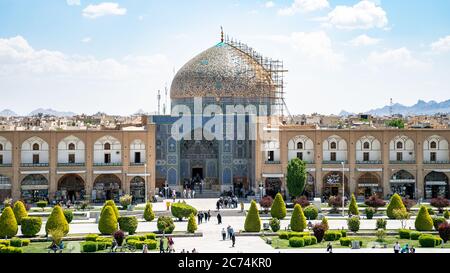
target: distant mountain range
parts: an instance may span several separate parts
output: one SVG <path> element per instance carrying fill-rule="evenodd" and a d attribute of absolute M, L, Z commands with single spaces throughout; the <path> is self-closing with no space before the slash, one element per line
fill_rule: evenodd
<path fill-rule="evenodd" d="M 70 117 L 79 115 L 75 113 L 70 111 L 58 111 L 53 109 L 49 109 L 39 108 L 26 115 L 20 115 L 9 109 L 5 109 L 1 111 L 0 112 L 0 117 L 7 117 L 28 116 L 35 116 L 41 114 L 44 116 L 66 117 Z M 133 115 L 142 115 L 149 114 L 144 111 L 144 110 L 140 109 Z M 98 115 L 107 114 L 100 112 L 98 112 L 98 113 L 94 115 Z"/>
<path fill-rule="evenodd" d="M 431 115 L 439 113 L 450 113 L 450 100 L 440 102 L 432 101 L 426 102 L 420 99 L 417 103 L 411 106 L 407 106 L 397 103 L 391 106 L 387 105 L 383 107 L 375 109 L 365 112 L 365 114 L 369 114 L 375 116 L 389 116 L 392 108 L 392 114 L 411 115 Z M 339 115 L 344 116 L 348 116 L 356 113 L 347 112 L 343 110 Z"/>
<path fill-rule="evenodd" d="M 17 114 L 13 111 L 9 109 L 6 109 L 0 112 L 0 114 L 1 117 L 6 117 L 17 116 Z"/>

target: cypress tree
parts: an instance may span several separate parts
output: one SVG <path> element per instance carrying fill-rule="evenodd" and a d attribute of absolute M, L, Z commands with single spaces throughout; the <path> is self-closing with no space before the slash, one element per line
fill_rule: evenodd
<path fill-rule="evenodd" d="M 187 229 L 188 233 L 195 233 L 195 231 L 196 231 L 198 227 L 197 226 L 196 220 L 194 216 L 194 214 L 190 214 L 192 215 L 189 217 Z"/>
<path fill-rule="evenodd" d="M 101 234 L 108 235 L 112 235 L 117 229 L 118 221 L 114 212 L 113 208 L 110 206 L 105 206 L 103 212 L 100 217 L 98 228 Z"/>
<path fill-rule="evenodd" d="M 47 221 L 45 229 L 47 234 L 49 234 L 49 231 L 59 229 L 63 232 L 64 235 L 67 235 L 69 231 L 69 225 L 64 215 L 63 210 L 59 205 L 57 205 L 53 208 L 52 212 Z"/>
<path fill-rule="evenodd" d="M 358 205 L 357 204 L 356 199 L 354 194 L 352 194 L 351 201 L 349 207 L 349 213 L 351 213 L 353 215 L 359 215 Z"/>
<path fill-rule="evenodd" d="M 7 206 L 8 207 L 5 207 L 0 217 L 0 238 L 4 238 L 6 237 L 10 238 L 15 236 L 17 234 L 18 230 L 18 225 L 15 216 L 11 207 Z"/>
<path fill-rule="evenodd" d="M 398 209 L 405 210 L 406 212 L 406 208 L 404 205 L 401 197 L 400 197 L 396 192 L 391 198 L 388 206 L 386 212 L 387 216 L 391 219 L 395 219 L 395 215 L 394 215 L 393 211 Z"/>
<path fill-rule="evenodd" d="M 25 207 L 24 203 L 21 201 L 16 201 L 14 205 L 14 209 L 13 209 L 16 220 L 18 225 L 22 224 L 21 223 L 22 218 L 27 217 L 28 215 L 28 214 Z"/>
<path fill-rule="evenodd" d="M 154 220 L 155 219 L 155 215 L 152 209 L 152 204 L 148 202 L 145 207 L 144 214 L 144 219 L 149 222 Z"/>
<path fill-rule="evenodd" d="M 279 193 L 277 193 L 271 208 L 271 216 L 280 220 L 285 218 L 286 216 L 286 205 L 281 194 Z"/>
<path fill-rule="evenodd" d="M 432 231 L 433 229 L 433 220 L 429 214 L 427 209 L 425 206 L 421 206 L 418 214 L 415 221 L 415 227 L 417 231 Z"/>
<path fill-rule="evenodd" d="M 245 220 L 244 228 L 246 232 L 260 232 L 261 230 L 261 222 L 258 209 L 257 208 L 256 202 L 253 200 L 251 203 L 251 205 Z"/>
<path fill-rule="evenodd" d="M 307 225 L 305 215 L 304 215 L 302 207 L 298 204 L 296 204 L 292 215 L 290 223 L 292 232 L 293 231 L 299 232 L 303 232 Z"/>

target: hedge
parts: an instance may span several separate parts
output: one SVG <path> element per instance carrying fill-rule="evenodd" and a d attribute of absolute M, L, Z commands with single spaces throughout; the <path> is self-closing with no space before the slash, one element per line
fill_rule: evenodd
<path fill-rule="evenodd" d="M 301 232 L 307 227 L 306 218 L 303 212 L 303 211 L 302 207 L 298 204 L 296 204 L 294 208 L 293 215 L 292 213 L 290 224 L 292 232 L 293 231 L 297 231 Z"/>
<path fill-rule="evenodd" d="M 174 217 L 179 219 L 180 222 L 183 218 L 187 218 L 190 217 L 191 214 L 197 215 L 197 211 L 194 207 L 184 203 L 173 203 L 171 206 L 171 212 Z"/>
<path fill-rule="evenodd" d="M 69 231 L 69 225 L 64 215 L 63 210 L 59 205 L 56 205 L 53 209 L 50 216 L 47 221 L 45 228 L 47 235 L 52 230 L 60 229 L 63 233 L 65 235 L 67 235 Z"/>
<path fill-rule="evenodd" d="M 99 237 L 99 235 L 97 234 L 89 234 L 85 236 L 85 241 L 87 241 L 96 242 L 96 241 Z"/>
<path fill-rule="evenodd" d="M 307 206 L 304 210 L 304 213 L 305 217 L 309 220 L 316 220 L 318 216 L 319 211 L 318 210 L 314 205 L 309 205 L 311 206 Z"/>
<path fill-rule="evenodd" d="M 174 222 L 173 221 L 171 217 L 166 216 L 162 216 L 158 218 L 157 222 L 157 226 L 158 230 L 160 233 L 171 234 L 175 228 Z"/>
<path fill-rule="evenodd" d="M 73 211 L 69 210 L 64 210 L 63 212 L 67 222 L 70 224 L 72 221 L 74 217 L 73 215 Z"/>
<path fill-rule="evenodd" d="M 137 216 L 123 216 L 118 218 L 118 221 L 120 229 L 124 231 L 129 233 L 130 235 L 134 234 L 138 226 L 138 221 L 136 217 Z"/>
<path fill-rule="evenodd" d="M 368 219 L 373 219 L 373 217 L 375 213 L 375 209 L 371 207 L 368 207 L 366 208 L 365 209 L 366 218 Z"/>
<path fill-rule="evenodd" d="M 102 213 L 101 214 L 98 226 L 98 228 L 101 234 L 108 235 L 112 235 L 117 229 L 117 219 L 114 212 L 113 208 L 110 206 L 105 206 Z"/>
<path fill-rule="evenodd" d="M 305 246 L 305 242 L 303 238 L 298 237 L 294 237 L 289 239 L 289 246 L 291 247 L 295 247 L 295 248 L 299 247 L 303 247 Z"/>
<path fill-rule="evenodd" d="M 327 241 L 335 241 L 339 240 L 342 236 L 342 233 L 339 231 L 333 231 L 329 230 L 325 232 L 324 236 L 324 240 Z"/>
<path fill-rule="evenodd" d="M 348 224 L 348 229 L 356 233 L 360 228 L 360 222 L 359 217 L 355 216 L 354 216 L 347 220 Z"/>
<path fill-rule="evenodd" d="M 14 205 L 13 211 L 18 225 L 22 224 L 21 223 L 22 218 L 27 217 L 28 215 L 28 214 L 25 207 L 24 203 L 21 201 L 16 201 Z"/>
<path fill-rule="evenodd" d="M 306 247 L 307 246 L 317 244 L 317 238 L 315 236 L 311 236 L 310 235 L 302 237 L 304 241 Z"/>
<path fill-rule="evenodd" d="M 105 244 L 105 249 L 111 247 L 112 247 L 113 238 L 112 240 L 112 238 L 108 238 L 100 237 L 96 239 L 96 243 L 100 243 Z"/>
<path fill-rule="evenodd" d="M 400 239 L 410 239 L 411 237 L 411 232 L 413 231 L 406 229 L 400 229 L 399 231 L 399 235 Z"/>
<path fill-rule="evenodd" d="M 31 241 L 28 239 L 22 239 L 21 242 L 22 240 L 22 245 L 23 247 L 28 246 L 30 245 Z"/>
<path fill-rule="evenodd" d="M 261 221 L 257 207 L 256 202 L 253 200 L 251 203 L 251 205 L 246 217 L 244 226 L 244 230 L 247 232 L 260 232 L 261 230 Z"/>
<path fill-rule="evenodd" d="M 431 247 L 440 246 L 442 243 L 442 239 L 436 236 L 435 236 L 428 234 L 424 234 L 419 237 L 419 242 L 420 246 L 425 247 Z"/>
<path fill-rule="evenodd" d="M 11 207 L 5 207 L 0 217 L 0 238 L 10 237 L 14 237 L 17 234 L 18 230 L 17 220 L 16 220 L 15 216 Z"/>
<path fill-rule="evenodd" d="M 127 236 L 126 238 L 126 242 L 128 242 L 132 240 L 141 241 L 145 241 L 147 239 L 146 235 L 136 235 L 132 236 Z"/>
<path fill-rule="evenodd" d="M 425 206 L 421 206 L 418 214 L 415 221 L 415 227 L 417 231 L 432 231 L 433 229 L 433 220 L 430 215 L 426 207 Z"/>
<path fill-rule="evenodd" d="M 45 208 L 48 204 L 48 202 L 44 200 L 36 202 L 36 206 L 44 210 Z"/>
<path fill-rule="evenodd" d="M 144 212 L 144 216 L 143 216 L 145 220 L 149 222 L 154 220 L 155 218 L 155 214 L 152 209 L 152 204 L 148 202 L 145 207 Z"/>
<path fill-rule="evenodd" d="M 107 247 L 107 243 L 105 242 L 96 242 L 97 244 L 97 249 L 98 251 L 105 250 Z"/>
<path fill-rule="evenodd" d="M 347 237 L 347 231 L 342 229 L 340 232 L 341 232 L 341 237 Z"/>
<path fill-rule="evenodd" d="M 154 233 L 147 233 L 149 234 L 145 234 L 147 240 L 148 239 L 156 240 L 156 234 Z"/>
<path fill-rule="evenodd" d="M 276 218 L 272 218 L 269 222 L 269 225 L 272 231 L 275 232 L 279 231 L 280 229 L 280 220 Z"/>
<path fill-rule="evenodd" d="M 81 246 L 81 251 L 84 253 L 92 253 L 97 251 L 98 244 L 95 242 L 88 241 L 80 244 Z"/>
<path fill-rule="evenodd" d="M 100 216 L 102 215 L 106 207 L 108 207 L 108 206 L 112 208 L 116 218 L 117 220 L 120 216 L 120 214 L 118 209 L 114 201 L 112 200 L 107 200 L 104 205 L 101 211 Z"/>
<path fill-rule="evenodd" d="M 410 239 L 413 240 L 418 240 L 419 238 L 422 234 L 421 232 L 416 231 L 412 231 L 410 234 Z"/>
<path fill-rule="evenodd" d="M 29 237 L 33 237 L 37 235 L 40 231 L 42 227 L 42 219 L 39 217 L 23 217 L 21 221 L 21 231 L 24 236 Z"/>
<path fill-rule="evenodd" d="M 23 252 L 22 248 L 7 246 L 8 247 L 4 247 L 0 248 L 0 253 L 3 254 L 16 254 L 23 253 Z"/>
<path fill-rule="evenodd" d="M 10 246 L 10 241 L 8 240 L 0 240 L 0 246 Z"/>
<path fill-rule="evenodd" d="M 342 246 L 349 247 L 351 246 L 352 241 L 356 241 L 349 238 L 342 238 L 338 241 L 340 241 L 340 245 Z M 363 243 L 360 239 L 359 242 L 360 247 L 362 247 Z"/>
<path fill-rule="evenodd" d="M 386 210 L 386 212 L 387 216 L 391 219 L 395 219 L 395 215 L 394 215 L 393 211 L 397 209 L 401 209 L 406 211 L 406 207 L 404 205 L 401 197 L 396 193 L 391 197 L 391 198 Z"/>
<path fill-rule="evenodd" d="M 271 216 L 280 220 L 285 218 L 286 216 L 286 205 L 281 194 L 280 193 L 276 193 L 278 194 L 276 195 L 271 208 Z"/>
<path fill-rule="evenodd" d="M 11 238 L 10 241 L 10 246 L 15 247 L 22 247 L 22 240 L 19 238 Z"/>
<path fill-rule="evenodd" d="M 147 245 L 148 249 L 156 249 L 157 245 L 157 241 L 155 240 L 149 239 L 147 240 L 142 241 L 138 240 L 131 240 L 127 242 L 128 244 L 136 247 L 136 249 L 138 249 L 142 250 L 144 245 Z"/>

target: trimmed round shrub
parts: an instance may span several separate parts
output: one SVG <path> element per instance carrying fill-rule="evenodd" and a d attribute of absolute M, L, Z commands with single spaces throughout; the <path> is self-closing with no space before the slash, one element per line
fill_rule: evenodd
<path fill-rule="evenodd" d="M 99 237 L 99 235 L 97 234 L 89 234 L 85 236 L 85 241 L 87 241 L 96 242 Z"/>
<path fill-rule="evenodd" d="M 347 222 L 348 226 L 348 229 L 356 233 L 360 228 L 360 221 L 359 217 L 354 216 L 354 217 L 349 218 Z"/>
<path fill-rule="evenodd" d="M 69 225 L 64 215 L 63 210 L 60 206 L 56 205 L 53 209 L 50 216 L 47 221 L 45 228 L 47 235 L 52 230 L 56 230 L 58 229 L 62 231 L 65 236 L 69 233 Z"/>
<path fill-rule="evenodd" d="M 36 202 L 36 206 L 42 209 L 43 210 L 47 207 L 48 203 L 47 201 L 44 200 Z"/>
<path fill-rule="evenodd" d="M 175 226 L 172 218 L 168 216 L 160 216 L 157 221 L 157 226 L 158 230 L 160 233 L 171 234 L 175 228 Z"/>
<path fill-rule="evenodd" d="M 172 215 L 180 221 L 182 221 L 183 218 L 189 218 L 191 214 L 196 215 L 197 215 L 197 210 L 193 207 L 187 204 L 183 203 L 173 203 L 171 206 L 171 211 Z"/>
<path fill-rule="evenodd" d="M 380 218 L 381 219 L 377 219 L 376 223 L 376 227 L 377 231 L 379 229 L 386 229 L 387 223 L 388 222 L 384 219 Z"/>
<path fill-rule="evenodd" d="M 303 210 L 301 206 L 297 204 L 296 204 L 294 208 L 293 215 L 292 213 L 290 224 L 291 230 L 294 231 L 302 232 L 307 226 L 306 218 L 303 212 Z"/>
<path fill-rule="evenodd" d="M 18 225 L 22 224 L 21 223 L 22 218 L 27 217 L 28 215 L 26 208 L 23 202 L 21 201 L 16 201 L 14 205 L 13 211 Z"/>
<path fill-rule="evenodd" d="M 305 246 L 305 242 L 303 238 L 297 237 L 293 237 L 289 239 L 289 246 L 292 247 L 296 248 L 300 247 L 304 247 Z"/>
<path fill-rule="evenodd" d="M 347 237 L 347 231 L 345 230 L 340 230 L 341 234 L 341 237 Z"/>
<path fill-rule="evenodd" d="M 279 239 L 283 239 L 285 240 L 289 239 L 289 232 L 280 232 L 279 235 Z"/>
<path fill-rule="evenodd" d="M 198 227 L 197 228 L 197 224 L 194 214 L 190 214 L 192 215 L 189 217 L 187 228 L 187 232 L 190 233 L 195 233 L 195 231 L 196 231 Z"/>
<path fill-rule="evenodd" d="M 386 203 L 383 199 L 379 198 L 377 195 L 373 195 L 371 196 L 365 200 L 365 204 L 370 207 L 375 208 L 375 211 L 378 208 L 383 207 L 387 204 Z"/>
<path fill-rule="evenodd" d="M 301 237 L 308 236 L 311 234 L 308 232 L 289 232 L 288 234 L 289 238 L 296 237 Z"/>
<path fill-rule="evenodd" d="M 349 247 L 351 245 L 351 241 L 353 241 L 349 238 L 340 238 L 340 245 L 342 246 Z"/>
<path fill-rule="evenodd" d="M 328 221 L 326 217 L 323 217 L 322 221 L 321 222 L 321 223 L 325 229 L 325 231 L 329 229 L 329 226 Z"/>
<path fill-rule="evenodd" d="M 149 234 L 145 234 L 146 239 L 156 240 L 157 237 L 155 233 L 147 233 Z"/>
<path fill-rule="evenodd" d="M 18 254 L 23 253 L 23 252 L 22 248 L 15 247 L 9 246 L 7 247 L 0 248 L 0 253 L 5 254 Z"/>
<path fill-rule="evenodd" d="M 437 237 L 429 234 L 424 234 L 419 237 L 419 243 L 421 247 L 434 247 L 439 245 L 439 240 L 438 242 Z"/>
<path fill-rule="evenodd" d="M 74 217 L 73 212 L 74 211 L 68 210 L 64 210 L 63 212 L 67 222 L 70 224 L 72 221 Z"/>
<path fill-rule="evenodd" d="M 84 253 L 93 253 L 97 251 L 97 246 L 99 245 L 95 242 L 87 241 L 89 242 L 84 242 L 80 244 L 81 248 L 81 251 Z"/>
<path fill-rule="evenodd" d="M 155 213 L 154 213 L 152 208 L 152 204 L 148 202 L 145 207 L 144 211 L 144 215 L 143 216 L 145 220 L 145 221 L 149 222 L 154 220 L 155 218 Z"/>
<path fill-rule="evenodd" d="M 149 250 L 153 250 L 157 248 L 157 241 L 152 239 L 148 239 L 150 240 L 146 240 L 145 243 L 146 243 Z"/>
<path fill-rule="evenodd" d="M 247 232 L 260 232 L 261 228 L 261 222 L 259 214 L 256 203 L 254 200 L 251 203 L 251 205 L 245 220 L 244 229 Z"/>
<path fill-rule="evenodd" d="M 42 227 L 42 219 L 39 217 L 23 217 L 21 221 L 21 231 L 24 236 L 29 237 L 33 237 L 37 235 L 40 231 Z"/>
<path fill-rule="evenodd" d="M 421 207 L 415 221 L 415 229 L 418 231 L 432 231 L 433 229 L 433 220 L 429 214 L 427 209 L 425 206 L 421 206 Z"/>
<path fill-rule="evenodd" d="M 23 247 L 28 246 L 30 245 L 31 241 L 28 239 L 22 239 L 21 242 L 22 240 L 22 245 Z"/>
<path fill-rule="evenodd" d="M 442 223 L 438 228 L 439 235 L 440 237 L 444 242 L 445 243 L 450 240 L 450 225 L 446 222 L 444 223 Z"/>
<path fill-rule="evenodd" d="M 365 209 L 366 218 L 368 219 L 373 219 L 373 217 L 375 213 L 375 209 L 371 207 L 368 207 L 366 208 Z"/>
<path fill-rule="evenodd" d="M 280 220 L 279 220 L 276 218 L 272 218 L 269 222 L 270 227 L 273 232 L 276 232 L 280 230 Z"/>
<path fill-rule="evenodd" d="M 427 207 L 427 210 L 430 216 L 435 215 L 435 213 L 432 207 Z"/>
<path fill-rule="evenodd" d="M 410 234 L 410 239 L 413 240 L 418 240 L 419 238 L 422 234 L 421 232 L 416 231 L 412 231 Z"/>
<path fill-rule="evenodd" d="M 298 204 L 304 208 L 310 205 L 310 203 L 307 197 L 305 196 L 300 196 L 295 199 L 293 203 L 295 204 L 293 205 Z"/>
<path fill-rule="evenodd" d="M 397 209 L 406 210 L 406 209 L 405 205 L 404 205 L 401 197 L 396 193 L 391 197 L 388 207 L 387 205 L 386 215 L 391 219 L 395 219 L 395 215 L 394 215 L 393 211 Z"/>
<path fill-rule="evenodd" d="M 119 228 L 124 231 L 129 233 L 130 235 L 134 234 L 138 226 L 138 221 L 136 216 L 123 216 L 118 218 Z"/>
<path fill-rule="evenodd" d="M 10 238 L 15 236 L 16 235 L 18 231 L 18 227 L 17 222 L 15 216 L 11 207 L 5 207 L 0 217 L 0 238 L 4 238 L 6 237 Z"/>
<path fill-rule="evenodd" d="M 107 247 L 107 243 L 105 242 L 96 242 L 97 244 L 97 249 L 98 251 L 105 250 Z"/>
<path fill-rule="evenodd" d="M 104 205 L 101 211 L 100 216 L 102 215 L 104 211 L 108 206 L 112 208 L 116 218 L 117 220 L 120 216 L 120 213 L 114 201 L 112 200 L 107 200 Z"/>
<path fill-rule="evenodd" d="M 266 213 L 268 212 L 269 208 L 271 208 L 273 203 L 273 198 L 270 196 L 265 196 L 262 198 L 261 199 L 259 203 L 261 208 L 263 208 Z"/>
<path fill-rule="evenodd" d="M 280 220 L 285 218 L 286 216 L 286 205 L 281 194 L 280 193 L 276 193 L 278 194 L 276 195 L 271 208 L 271 216 L 274 218 L 280 219 Z"/>
<path fill-rule="evenodd" d="M 405 229 L 400 229 L 399 231 L 399 235 L 400 239 L 410 239 L 411 237 L 411 230 Z"/>
<path fill-rule="evenodd" d="M 450 205 L 450 201 L 446 198 L 442 197 L 436 197 L 438 198 L 434 198 L 430 201 L 430 205 L 439 209 L 439 212 L 442 212 L 444 208 L 448 207 Z"/>
<path fill-rule="evenodd" d="M 116 230 L 117 232 L 117 226 L 118 224 L 116 216 L 112 207 L 110 206 L 105 206 L 101 214 L 100 219 L 98 224 L 98 228 L 101 234 L 106 235 L 112 235 Z"/>
<path fill-rule="evenodd" d="M 438 230 L 440 225 L 445 222 L 447 222 L 447 220 L 443 217 L 432 217 L 434 229 L 437 231 Z"/>
<path fill-rule="evenodd" d="M 359 215 L 359 211 L 355 196 L 356 195 L 352 194 L 350 203 L 349 208 L 349 213 L 352 215 Z"/>
<path fill-rule="evenodd" d="M 304 213 L 305 217 L 309 220 L 313 220 L 317 219 L 319 211 L 318 210 L 314 205 L 310 205 L 304 209 Z"/>
<path fill-rule="evenodd" d="M 333 231 L 329 230 L 325 232 L 324 236 L 324 240 L 327 241 L 336 241 L 340 239 L 342 235 L 340 231 Z"/>
<path fill-rule="evenodd" d="M 305 247 L 306 246 L 317 244 L 317 238 L 313 236 L 307 235 L 309 236 L 304 236 L 303 238 L 305 243 Z"/>
<path fill-rule="evenodd" d="M 100 237 L 98 238 L 97 238 L 96 242 L 99 243 L 104 243 L 105 245 L 105 249 L 108 248 L 112 247 L 113 238 L 112 240 L 112 238 L 108 238 Z"/>
<path fill-rule="evenodd" d="M 15 247 L 22 247 L 22 240 L 19 238 L 13 238 L 11 239 L 10 240 L 10 246 Z"/>
<path fill-rule="evenodd" d="M 124 232 L 121 230 L 117 230 L 119 231 L 114 232 L 113 236 L 119 246 L 122 246 L 125 236 Z"/>

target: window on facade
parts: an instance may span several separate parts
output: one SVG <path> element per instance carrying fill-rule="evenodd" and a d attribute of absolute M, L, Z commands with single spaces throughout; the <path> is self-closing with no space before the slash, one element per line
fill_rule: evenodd
<path fill-rule="evenodd" d="M 300 142 L 298 143 L 297 144 L 297 149 L 302 150 L 303 148 L 303 144 L 304 143 Z"/>
<path fill-rule="evenodd" d="M 302 152 L 298 152 L 297 154 L 297 158 L 301 160 L 303 160 L 303 153 Z"/>
<path fill-rule="evenodd" d="M 104 150 L 111 150 L 111 144 L 109 143 L 105 143 L 104 146 Z"/>
<path fill-rule="evenodd" d="M 436 149 L 437 147 L 437 143 L 434 141 L 430 143 L 430 148 L 432 149 Z"/>
<path fill-rule="evenodd" d="M 111 154 L 105 154 L 104 157 L 104 163 L 106 164 L 110 164 L 111 162 Z"/>
<path fill-rule="evenodd" d="M 68 149 L 71 150 L 75 150 L 75 144 L 71 143 L 68 145 Z"/>
<path fill-rule="evenodd" d="M 3 155 L 0 155 L 0 165 L 4 164 L 3 163 Z"/>
<path fill-rule="evenodd" d="M 274 161 L 274 151 L 268 151 L 267 156 L 267 161 L 272 162 Z"/>
<path fill-rule="evenodd" d="M 0 144 L 0 151 L 3 151 L 3 146 L 4 145 Z"/>
<path fill-rule="evenodd" d="M 367 162 L 370 161 L 370 154 L 368 152 L 364 152 L 363 155 L 363 161 Z"/>
<path fill-rule="evenodd" d="M 135 155 L 134 160 L 135 162 L 133 163 L 141 163 L 141 152 L 135 152 Z"/>
<path fill-rule="evenodd" d="M 330 148 L 334 150 L 337 149 L 337 143 L 336 142 L 332 142 L 330 145 Z"/>
<path fill-rule="evenodd" d="M 39 164 L 39 160 L 40 162 L 39 158 L 39 154 L 34 154 L 32 160 L 33 160 L 33 164 Z"/>
<path fill-rule="evenodd" d="M 75 164 L 75 154 L 69 154 L 68 157 L 68 163 L 71 164 Z"/>
<path fill-rule="evenodd" d="M 367 150 L 370 149 L 370 143 L 369 142 L 365 142 L 363 145 L 363 148 Z"/>
<path fill-rule="evenodd" d="M 401 142 L 397 142 L 396 146 L 398 150 L 399 149 L 403 149 L 403 143 Z"/>
<path fill-rule="evenodd" d="M 332 161 L 336 161 L 337 159 L 336 153 L 335 152 L 331 152 L 330 156 L 330 160 Z"/>
<path fill-rule="evenodd" d="M 431 152 L 430 155 L 430 161 L 432 162 L 436 162 L 437 160 L 437 156 L 436 152 Z"/>
<path fill-rule="evenodd" d="M 403 161 L 403 153 L 402 152 L 398 152 L 396 156 L 396 160 L 399 161 Z"/>
<path fill-rule="evenodd" d="M 39 144 L 35 143 L 34 145 L 33 143 L 32 149 L 35 151 L 39 150 Z"/>
<path fill-rule="evenodd" d="M 242 158 L 243 156 L 243 148 L 239 147 L 237 150 L 237 156 L 238 158 Z"/>

